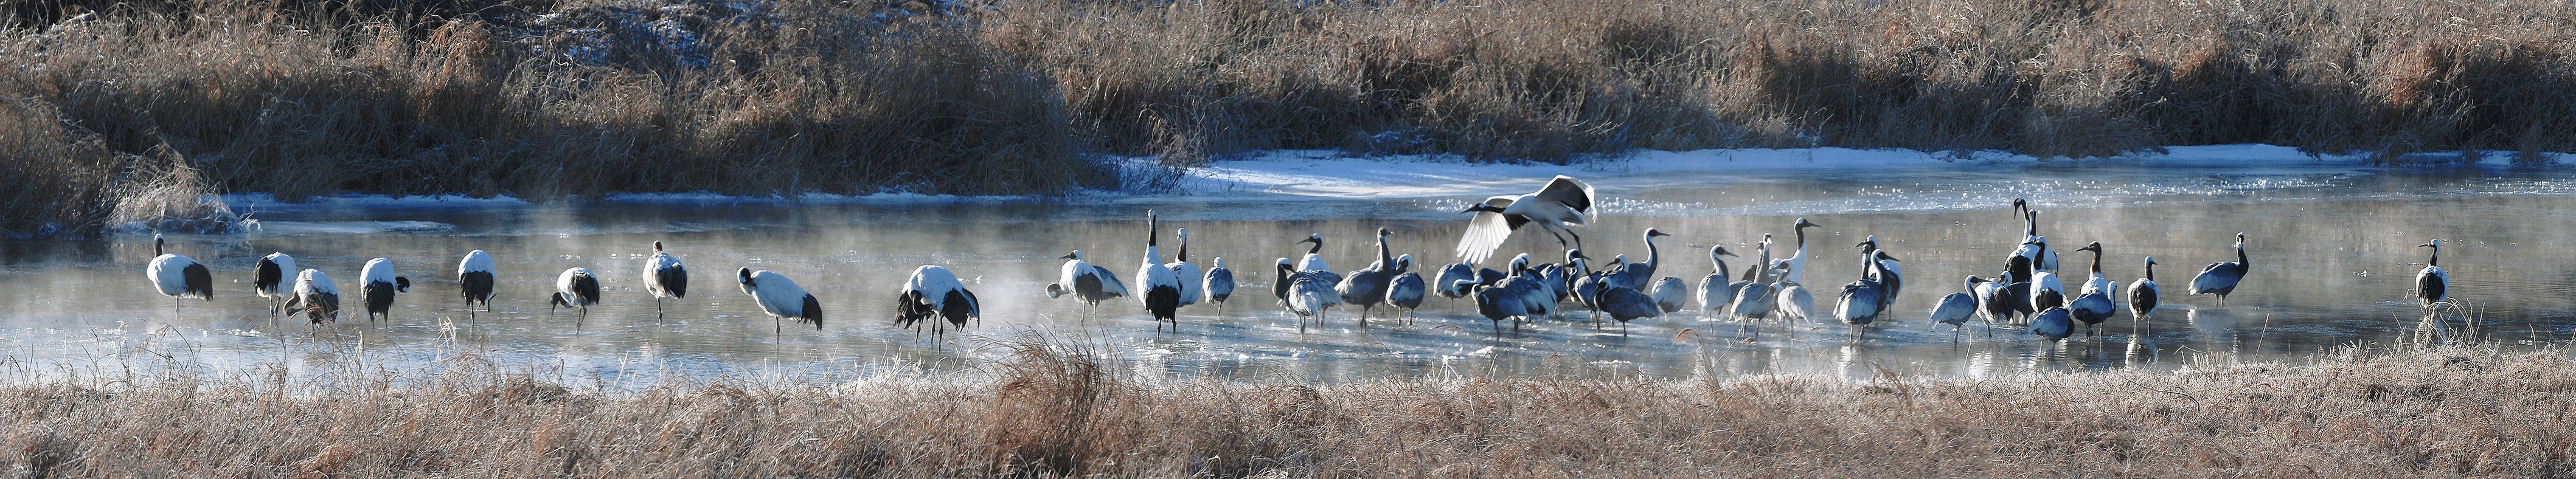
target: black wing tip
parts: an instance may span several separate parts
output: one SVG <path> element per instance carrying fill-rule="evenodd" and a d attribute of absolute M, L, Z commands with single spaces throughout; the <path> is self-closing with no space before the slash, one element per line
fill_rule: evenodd
<path fill-rule="evenodd" d="M 823 314 L 818 301 L 812 295 L 808 294 L 803 297 L 802 302 L 802 311 L 800 311 L 800 322 L 811 322 L 818 331 L 822 328 L 823 318 Z"/>
<path fill-rule="evenodd" d="M 665 269 L 656 272 L 656 280 L 672 298 L 684 298 L 688 283 L 688 278 L 684 268 L 676 267 Z"/>

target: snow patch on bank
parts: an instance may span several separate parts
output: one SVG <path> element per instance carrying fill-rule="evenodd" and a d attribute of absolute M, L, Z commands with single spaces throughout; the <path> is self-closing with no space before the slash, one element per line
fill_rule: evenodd
<path fill-rule="evenodd" d="M 1620 157 L 1566 165 L 1538 163 L 1471 163 L 1452 155 L 1355 157 L 1333 150 L 1294 150 L 1270 152 L 1239 160 L 1221 161 L 1185 172 L 1174 188 L 1188 195 L 1308 197 L 1318 199 L 1376 199 L 1498 195 L 1524 192 L 1534 184 L 1556 175 L 1576 176 L 1598 185 L 1652 183 L 1674 176 L 1705 178 L 1715 174 L 1738 174 L 1749 177 L 1862 172 L 1887 173 L 2071 167 L 2187 168 L 2196 171 L 2296 170 L 2325 173 L 2383 168 L 2363 166 L 2364 155 L 2310 155 L 2291 147 L 2255 144 L 2168 147 L 2165 152 L 2092 159 L 2045 158 L 1991 151 L 1964 155 L 1896 149 L 1810 148 L 1794 149 L 1720 149 L 1689 151 L 1642 151 Z M 2510 165 L 2508 153 L 2481 155 L 2476 167 L 2504 167 Z M 2423 155 L 2426 162 L 2460 164 L 2466 157 L 2455 152 Z"/>
<path fill-rule="evenodd" d="M 832 204 L 887 205 L 1017 204 L 1064 201 L 1109 203 L 1191 201 L 1269 201 L 1437 199 L 1444 208 L 1487 196 L 1522 193 L 1555 175 L 1576 176 L 1602 188 L 1666 186 L 1677 182 L 1757 181 L 1797 176 L 1872 173 L 2009 171 L 2027 169 L 2169 169 L 2200 175 L 2338 173 L 2426 168 L 2367 166 L 2366 155 L 2311 155 L 2291 147 L 2257 144 L 2167 147 L 2164 152 L 2089 159 L 2045 158 L 1994 151 L 1966 153 L 1889 149 L 1813 148 L 1785 149 L 1718 149 L 1687 151 L 1640 151 L 1565 165 L 1530 162 L 1472 162 L 1455 155 L 1356 156 L 1337 150 L 1282 150 L 1258 153 L 1175 171 L 1143 157 L 1115 160 L 1133 181 L 1126 191 L 1082 190 L 1063 197 L 1023 195 L 964 196 L 888 190 L 872 194 L 805 193 L 791 197 L 740 196 L 708 192 L 611 194 L 595 203 L 615 205 L 737 205 Z M 346 195 L 317 197 L 296 203 L 281 202 L 266 193 L 226 195 L 223 199 L 250 212 L 324 210 L 338 208 L 388 209 L 527 208 L 538 204 L 516 197 Z M 2419 162 L 2442 167 L 2510 168 L 2511 152 L 2460 153 L 2436 152 L 2413 155 Z M 1738 210 L 1656 205 L 1604 205 L 1615 209 L 1696 214 Z M 2558 162 L 2576 161 L 2576 156 L 2556 152 L 2548 155 Z M 2282 185 L 2246 184 L 2235 188 L 2264 189 Z M 1990 198 L 1960 198 L 1961 203 L 1982 204 Z M 1867 204 L 1853 208 L 1886 208 L 1890 205 Z M 2274 178 L 2249 178 L 2254 182 L 2282 181 Z"/>
<path fill-rule="evenodd" d="M 263 221 L 258 221 L 255 228 L 260 233 L 293 235 L 302 234 L 364 234 L 398 232 L 412 232 L 445 231 L 454 229 L 455 225 L 425 221 L 364 221 L 328 222 Z"/>
<path fill-rule="evenodd" d="M 460 195 L 436 195 L 402 196 L 353 194 L 349 195 L 312 197 L 302 202 L 284 202 L 267 193 L 243 193 L 225 195 L 225 200 L 253 211 L 303 210 L 343 208 L 386 209 L 411 208 L 506 207 L 527 207 L 534 203 L 506 195 L 487 198 L 477 198 Z"/>
<path fill-rule="evenodd" d="M 918 205 L 1037 202 L 1046 198 L 1032 195 L 997 195 L 971 196 L 893 192 L 862 195 L 807 193 L 791 197 L 742 196 L 708 192 L 688 193 L 624 193 L 607 195 L 595 203 L 613 205 L 854 204 Z M 524 208 L 538 206 L 538 203 L 508 195 L 480 198 L 452 195 L 401 196 L 370 194 L 350 194 L 314 197 L 302 202 L 285 202 L 265 193 L 224 195 L 225 201 L 257 211 L 305 211 L 339 209 L 443 209 L 466 208 Z M 571 203 L 587 203 L 577 200 L 566 200 Z"/>

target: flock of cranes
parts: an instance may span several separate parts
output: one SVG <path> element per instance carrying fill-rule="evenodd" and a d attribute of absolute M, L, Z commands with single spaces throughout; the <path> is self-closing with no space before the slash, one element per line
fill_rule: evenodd
<path fill-rule="evenodd" d="M 1633 263 L 1622 253 L 1597 269 L 1574 229 L 1597 217 L 1595 190 L 1579 179 L 1558 175 L 1534 193 L 1491 197 L 1460 212 L 1473 215 L 1455 250 L 1462 262 L 1444 265 L 1426 280 L 1410 255 L 1392 255 L 1390 229 L 1376 229 L 1377 256 L 1367 267 L 1335 273 L 1321 255 L 1325 238 L 1317 233 L 1297 242 L 1308 247 L 1302 258 L 1279 257 L 1274 264 L 1272 292 L 1280 307 L 1298 318 L 1301 331 L 1336 308 L 1358 308 L 1362 327 L 1384 305 L 1410 314 L 1430 295 L 1471 301 L 1477 314 L 1493 322 L 1495 334 L 1541 317 L 1564 318 L 1570 307 L 1580 307 L 1597 330 L 1602 316 L 1622 323 L 1680 312 L 1695 300 L 1702 317 L 1757 321 L 1836 320 L 1866 334 L 1865 325 L 1892 317 L 1890 307 L 1906 285 L 1901 260 L 1871 236 L 1850 247 L 1858 280 L 1821 290 L 1833 299 L 1831 310 L 1818 310 L 1814 291 L 1802 284 L 1810 255 L 1807 229 L 1822 226 L 1801 217 L 1790 225 L 1796 244 L 1779 260 L 1770 233 L 1754 244 L 1756 259 L 1734 276 L 1726 257 L 1742 257 L 1719 244 L 1707 250 L 1714 269 L 1694 288 L 1680 277 L 1664 275 L 1658 238 L 1672 236 L 1652 227 L 1644 230 L 1645 260 Z M 2079 323 L 2088 330 L 2115 316 L 2123 298 L 2132 317 L 2145 321 L 2158 309 L 2161 292 L 2154 276 L 2155 258 L 2144 257 L 2145 275 L 2122 290 L 2101 272 L 2106 250 L 2096 241 L 2074 251 L 2091 253 L 2089 273 L 2071 295 L 2057 273 L 2060 254 L 2038 230 L 2039 212 L 2017 198 L 2012 207 L 2024 226 L 2000 273 L 1992 277 L 1969 276 L 1934 305 L 1927 320 L 1963 332 L 1971 319 L 1982 320 L 1990 337 L 1997 323 L 2019 323 L 2033 334 L 2055 342 L 2071 336 Z M 1071 297 L 1094 308 L 1107 299 L 1134 298 L 1161 328 L 1179 329 L 1178 309 L 1203 302 L 1222 309 L 1238 283 L 1220 256 L 1204 271 L 1190 261 L 1187 229 L 1176 229 L 1177 253 L 1173 262 L 1161 260 L 1159 219 L 1149 209 L 1144 250 L 1134 274 L 1135 290 L 1109 268 L 1090 263 L 1079 249 L 1064 255 L 1057 281 L 1044 287 L 1047 298 Z M 980 320 L 980 302 L 954 272 L 937 264 L 917 267 L 895 295 L 894 325 L 937 334 Z M 338 319 L 339 291 L 332 277 L 318 269 L 298 269 L 293 257 L 281 252 L 262 257 L 252 271 L 254 293 L 270 302 L 272 312 L 321 324 Z M 824 314 L 817 299 L 781 273 L 738 268 L 736 283 L 783 330 L 786 319 L 820 328 Z M 146 275 L 163 296 L 213 299 L 209 269 L 186 256 L 166 253 L 164 240 L 158 234 Z M 385 257 L 367 260 L 359 278 L 369 320 L 389 317 L 394 297 L 412 286 Z M 662 300 L 687 297 L 688 272 L 657 240 L 640 276 L 660 315 Z M 1563 250 L 1563 262 L 1541 262 L 1526 252 L 1511 258 L 1502 270 L 1476 267 L 1520 228 L 1532 225 L 1553 235 Z M 477 301 L 489 312 L 497 273 L 491 254 L 475 249 L 459 259 L 456 278 L 468 312 Z M 2215 294 L 2222 302 L 2251 271 L 2243 233 L 2236 234 L 2236 261 L 2210 264 L 2191 280 L 2188 294 Z M 601 300 L 600 279 L 586 268 L 573 267 L 559 273 L 550 307 L 575 309 L 582 315 Z M 2417 300 L 2428 309 L 2447 300 L 2448 275 L 2438 264 L 2441 243 L 2437 240 L 2419 246 L 2431 248 L 2430 264 L 2416 276 Z"/>
<path fill-rule="evenodd" d="M 252 270 L 254 293 L 271 301 L 271 314 L 305 318 L 312 325 L 337 321 L 340 311 L 338 283 L 324 271 L 308 268 L 296 272 L 292 285 L 284 282 L 286 271 L 296 271 L 295 258 L 282 252 L 261 257 Z M 909 326 L 922 317 L 943 316 L 958 326 L 979 314 L 973 296 L 953 274 L 938 266 L 925 266 L 916 271 L 899 296 L 899 324 Z M 783 328 L 785 318 L 821 327 L 822 313 L 817 300 L 784 276 L 766 270 L 754 271 L 746 267 L 737 272 L 740 288 Z M 155 257 L 146 268 L 146 275 L 163 295 L 175 298 L 195 297 L 211 301 L 214 294 L 211 275 L 207 267 L 184 255 L 165 253 L 165 239 L 155 234 Z M 409 293 L 410 279 L 397 275 L 390 259 L 373 257 L 362 266 L 360 289 L 369 320 L 389 319 L 396 293 Z M 654 241 L 641 278 L 648 293 L 655 299 L 658 317 L 662 300 L 686 298 L 689 274 L 680 260 L 666 252 L 661 241 Z M 459 291 L 470 313 L 472 304 L 481 303 L 490 311 L 497 275 L 493 256 L 480 249 L 463 254 L 456 269 Z M 550 308 L 574 309 L 585 318 L 589 307 L 601 301 L 600 279 L 587 268 L 573 267 L 560 272 L 555 282 L 556 291 L 549 297 Z"/>

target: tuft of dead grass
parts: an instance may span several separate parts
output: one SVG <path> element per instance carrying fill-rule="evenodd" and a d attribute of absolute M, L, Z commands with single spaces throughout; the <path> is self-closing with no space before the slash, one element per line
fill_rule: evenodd
<path fill-rule="evenodd" d="M 1368 382 L 1330 386 L 1260 383 L 1154 383 L 1121 376 L 1096 349 L 1039 341 L 1002 344 L 1013 353 L 982 375 L 958 378 L 887 377 L 843 384 L 722 380 L 665 384 L 638 392 L 587 392 L 464 358 L 421 372 L 352 371 L 328 381 L 292 380 L 281 374 L 200 377 L 188 372 L 104 382 L 49 380 L 0 385 L 0 466 L 26 477 L 141 475 L 367 477 L 417 475 L 634 477 L 713 476 L 1034 477 L 1740 476 L 2007 477 L 2128 476 L 2560 477 L 2570 472 L 2576 372 L 2562 352 L 2508 352 L 2489 347 L 2443 347 L 2389 351 L 2347 350 L 2300 365 L 2207 363 L 2174 372 L 2038 372 L 1986 379 L 1885 377 L 1864 381 L 1798 376 L 1757 376 L 1662 382 L 1606 377 L 1478 378 Z"/>

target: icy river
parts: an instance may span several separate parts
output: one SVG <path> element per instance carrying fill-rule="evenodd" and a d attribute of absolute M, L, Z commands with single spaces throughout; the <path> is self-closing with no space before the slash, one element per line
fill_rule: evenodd
<path fill-rule="evenodd" d="M 794 202 L 688 195 L 634 195 L 593 202 L 532 204 L 515 200 L 326 198 L 303 204 L 233 197 L 260 224 L 247 234 L 169 236 L 169 252 L 192 256 L 213 270 L 215 299 L 175 301 L 154 292 L 142 273 L 153 251 L 150 234 L 123 234 L 106 241 L 0 240 L 0 375 L 98 374 L 136 365 L 299 374 L 363 366 L 410 370 L 464 360 L 553 374 L 612 390 L 672 379 L 756 375 L 821 379 L 974 371 L 1005 355 L 997 342 L 1042 340 L 1093 347 L 1144 378 L 1335 382 L 1377 378 L 1573 374 L 1664 378 L 1752 374 L 1995 376 L 2038 370 L 2187 367 L 2215 362 L 2288 361 L 2347 348 L 2402 347 L 2425 315 L 2410 291 L 2431 240 L 2442 239 L 2454 304 L 2439 318 L 2481 340 L 2528 346 L 2556 344 L 2576 333 L 2576 173 L 2498 164 L 2379 168 L 2259 146 L 2186 148 L 2150 161 L 1940 161 L 1874 152 L 1660 155 L 1582 166 L 1472 166 L 1420 160 L 1352 160 L 1290 153 L 1187 172 L 1169 193 L 1077 195 L 1069 198 L 821 197 Z M 1792 222 L 1811 220 L 1807 279 L 1822 309 L 1860 270 L 1853 244 L 1870 234 L 1903 262 L 1906 286 L 1890 315 L 1860 333 L 1832 320 L 1742 322 L 1685 311 L 1596 329 L 1578 308 L 1500 333 L 1467 302 L 1433 296 L 1409 319 L 1381 306 L 1364 326 L 1349 308 L 1306 332 L 1270 298 L 1271 262 L 1306 252 L 1297 241 L 1319 232 L 1334 269 L 1359 269 L 1375 258 L 1374 229 L 1391 228 L 1393 250 L 1423 258 L 1423 273 L 1451 261 L 1471 200 L 1532 190 L 1554 173 L 1585 177 L 1604 196 L 1598 221 L 1582 229 L 1591 257 L 1645 256 L 1642 229 L 1661 229 L 1662 275 L 1700 281 L 1713 243 L 1749 256 L 1764 232 L 1793 248 Z M 2022 234 L 2012 199 L 2032 201 L 2070 289 L 2085 279 L 2093 255 L 2073 249 L 2099 240 L 2104 274 L 2125 288 L 2153 255 L 2166 306 L 2146 322 L 2123 312 L 2088 335 L 2052 343 L 2009 324 L 1956 331 L 1923 318 L 1968 275 L 1995 275 Z M 1230 303 L 1182 308 L 1178 332 L 1158 332 L 1133 300 L 1092 307 L 1043 294 L 1068 250 L 1131 277 L 1144 250 L 1146 209 L 1163 218 L 1163 262 L 1175 259 L 1171 228 L 1188 228 L 1190 259 L 1205 269 L 1221 256 L 1243 284 Z M 349 299 L 339 322 L 320 326 L 271 319 L 266 301 L 250 294 L 253 262 L 274 251 L 335 276 Z M 891 325 L 895 289 L 922 263 L 954 269 L 982 299 L 983 319 L 961 333 L 938 339 Z M 777 326 L 732 281 L 741 266 L 784 273 L 819 298 L 824 326 Z M 387 257 L 416 287 L 397 299 L 390 320 L 368 321 L 355 296 L 361 263 Z M 2238 231 L 2257 267 L 2228 301 L 2182 294 L 2192 275 L 2211 262 L 2231 261 Z M 638 280 L 651 242 L 662 241 L 693 273 L 688 297 L 657 303 Z M 491 312 L 465 311 L 455 273 L 460 254 L 480 248 L 498 259 L 498 294 Z M 583 266 L 603 277 L 604 300 L 585 314 L 548 307 L 557 272 Z M 1559 260 L 1556 242 L 1534 229 L 1514 236 L 1488 268 L 1519 252 Z"/>

